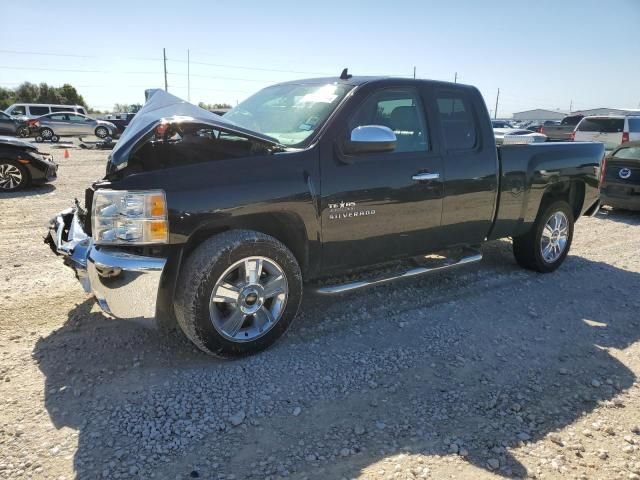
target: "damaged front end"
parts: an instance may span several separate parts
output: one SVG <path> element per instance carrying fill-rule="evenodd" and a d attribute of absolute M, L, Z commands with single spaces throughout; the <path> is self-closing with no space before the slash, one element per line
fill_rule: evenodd
<path fill-rule="evenodd" d="M 97 246 L 85 231 L 86 212 L 76 199 L 76 205 L 59 213 L 51 220 L 45 240 L 56 254 L 63 256 L 65 264 L 73 269 L 84 290 L 93 294 L 102 310 L 110 316 L 125 319 L 152 319 L 156 317 L 157 296 L 162 273 L 166 262 L 166 258 L 146 256 L 131 253 L 121 248 Z"/>

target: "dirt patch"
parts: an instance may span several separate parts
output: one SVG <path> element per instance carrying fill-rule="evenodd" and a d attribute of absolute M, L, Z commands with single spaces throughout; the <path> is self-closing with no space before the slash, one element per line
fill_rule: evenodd
<path fill-rule="evenodd" d="M 87 184 L 103 175 L 107 153 L 72 150 L 65 160 L 61 150 L 51 150 L 61 165 L 57 183 L 0 198 L 0 415 L 0 478 L 201 478 L 226 479 L 286 477 L 316 479 L 361 478 L 640 478 L 640 394 L 636 377 L 640 372 L 640 258 L 640 215 L 612 212 L 578 221 L 572 253 L 558 272 L 540 276 L 517 268 L 506 240 L 483 247 L 485 258 L 479 265 L 337 298 L 305 297 L 302 312 L 288 335 L 273 348 L 257 356 L 237 361 L 219 361 L 204 356 L 180 335 L 164 336 L 141 325 L 107 319 L 81 288 L 72 274 L 41 240 L 50 217 L 82 196 Z"/>

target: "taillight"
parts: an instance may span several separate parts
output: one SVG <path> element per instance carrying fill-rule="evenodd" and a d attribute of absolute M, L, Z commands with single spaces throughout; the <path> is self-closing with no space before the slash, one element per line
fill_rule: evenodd
<path fill-rule="evenodd" d="M 27 123 L 28 126 L 36 126 L 38 125 L 38 121 L 36 120 L 28 120 Z"/>
<path fill-rule="evenodd" d="M 540 126 L 538 131 L 540 134 L 544 134 L 544 127 L 542 126 Z"/>
<path fill-rule="evenodd" d="M 629 141 L 629 132 L 623 132 L 622 137 L 622 143 L 630 142 Z"/>
<path fill-rule="evenodd" d="M 576 131 L 574 131 L 576 130 L 572 131 L 569 137 L 569 138 L 571 141 L 575 141 L 575 139 Z"/>
<path fill-rule="evenodd" d="M 609 157 L 604 156 L 600 167 L 600 176 L 599 181 L 600 187 L 601 187 L 604 180 L 606 171 L 607 159 Z"/>

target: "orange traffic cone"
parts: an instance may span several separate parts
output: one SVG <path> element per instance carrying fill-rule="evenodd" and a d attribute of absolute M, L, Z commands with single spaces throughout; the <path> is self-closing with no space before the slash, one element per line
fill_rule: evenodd
<path fill-rule="evenodd" d="M 65 149 L 64 154 L 64 158 L 66 159 L 70 157 L 70 155 L 67 149 Z"/>

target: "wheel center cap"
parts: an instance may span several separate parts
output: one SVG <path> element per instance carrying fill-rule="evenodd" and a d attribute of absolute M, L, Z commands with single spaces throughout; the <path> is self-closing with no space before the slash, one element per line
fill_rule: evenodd
<path fill-rule="evenodd" d="M 239 305 L 242 312 L 246 314 L 253 314 L 259 310 L 262 306 L 264 302 L 264 299 L 262 295 L 262 288 L 258 285 L 251 285 L 244 288 L 241 292 Z"/>

